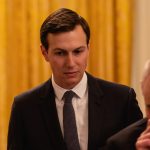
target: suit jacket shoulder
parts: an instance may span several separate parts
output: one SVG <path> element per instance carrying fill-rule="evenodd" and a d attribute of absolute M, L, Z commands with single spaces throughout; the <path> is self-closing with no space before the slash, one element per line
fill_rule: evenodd
<path fill-rule="evenodd" d="M 31 100 L 36 101 L 35 98 L 36 97 L 43 97 L 47 95 L 50 90 L 53 90 L 51 83 L 51 80 L 50 79 L 45 82 L 36 87 L 29 90 L 20 94 L 15 97 L 15 101 L 23 101 L 21 102 L 29 100 L 31 102 L 33 101 Z"/>
<path fill-rule="evenodd" d="M 112 89 L 117 92 L 126 92 L 124 91 L 128 92 L 130 90 L 134 90 L 128 86 L 121 84 L 105 80 L 95 77 L 94 77 L 91 75 L 87 73 L 88 79 L 88 83 L 91 87 L 93 85 L 100 88 L 100 89 L 105 91 L 106 90 L 110 90 L 108 89 L 112 90 Z"/>
<path fill-rule="evenodd" d="M 88 74 L 88 78 L 89 94 L 92 93 L 93 97 L 94 95 L 98 95 L 102 98 L 97 99 L 97 103 L 102 104 L 104 108 L 104 106 L 105 106 L 111 110 L 113 112 L 123 112 L 125 113 L 118 114 L 114 113 L 115 116 L 123 115 L 124 114 L 126 116 L 122 116 L 124 120 L 124 127 L 121 128 L 123 128 L 134 122 L 135 122 L 140 119 L 143 118 L 143 115 L 138 105 L 138 101 L 136 99 L 136 95 L 134 89 L 125 85 L 120 84 L 96 78 Z M 105 113 L 108 113 L 111 117 L 109 109 L 108 112 Z M 118 118 L 120 118 L 119 116 Z"/>

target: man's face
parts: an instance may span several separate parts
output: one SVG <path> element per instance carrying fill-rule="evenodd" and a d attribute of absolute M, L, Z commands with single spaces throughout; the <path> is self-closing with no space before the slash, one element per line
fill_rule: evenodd
<path fill-rule="evenodd" d="M 142 83 L 142 87 L 141 85 L 143 96 L 145 101 L 146 111 L 147 116 L 150 120 L 150 72 L 149 74 L 144 80 Z"/>
<path fill-rule="evenodd" d="M 65 32 L 54 34 L 49 33 L 47 37 L 49 47 L 47 52 L 43 46 L 41 46 L 42 49 L 42 53 L 47 61 L 49 62 L 52 70 L 55 82 L 60 86 L 67 89 L 71 89 L 72 88 L 79 83 L 85 71 L 87 64 L 88 57 L 89 53 L 89 47 L 86 42 L 86 36 L 81 26 L 80 25 L 76 26 L 74 30 L 67 32 Z"/>

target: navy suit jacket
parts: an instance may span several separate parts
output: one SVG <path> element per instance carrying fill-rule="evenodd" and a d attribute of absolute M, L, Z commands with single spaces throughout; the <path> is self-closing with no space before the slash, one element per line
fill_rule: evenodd
<path fill-rule="evenodd" d="M 51 79 L 41 85 L 14 98 L 10 120 L 8 136 L 8 150 L 67 150 L 64 142 L 63 137 L 60 126 L 55 102 L 55 96 L 51 81 Z M 96 78 L 92 76 L 87 73 L 88 81 L 88 150 L 101 150 L 105 148 L 104 146 L 106 141 L 109 137 L 130 124 L 142 118 L 142 114 L 139 108 L 135 97 L 135 93 L 133 89 L 126 86 L 113 83 Z"/>
<path fill-rule="evenodd" d="M 117 133 L 109 138 L 107 141 L 107 150 L 136 150 L 135 145 L 137 139 L 140 135 L 146 128 L 147 122 L 147 118 L 143 118 L 145 119 L 142 119 L 130 125 Z"/>

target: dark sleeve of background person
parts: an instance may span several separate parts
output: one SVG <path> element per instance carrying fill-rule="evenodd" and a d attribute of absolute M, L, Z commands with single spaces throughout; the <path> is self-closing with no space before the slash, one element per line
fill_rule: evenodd
<path fill-rule="evenodd" d="M 136 122 L 125 128 L 119 132 L 109 138 L 108 139 L 106 145 L 106 150 L 136 150 L 135 145 L 137 139 L 140 135 L 145 129 L 147 124 L 147 118 L 143 118 L 145 119 L 142 119 Z"/>

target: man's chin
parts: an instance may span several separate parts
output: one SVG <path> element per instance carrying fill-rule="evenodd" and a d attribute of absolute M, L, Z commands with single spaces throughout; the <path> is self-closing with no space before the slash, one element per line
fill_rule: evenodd
<path fill-rule="evenodd" d="M 79 82 L 78 80 L 72 80 L 74 79 L 71 80 L 66 82 L 66 85 L 67 89 L 71 89 L 75 87 Z"/>

